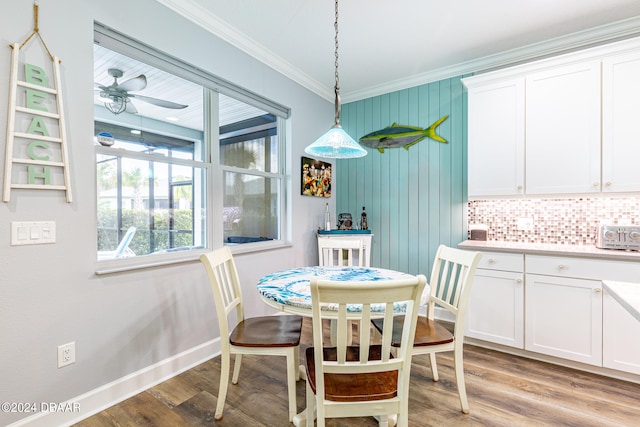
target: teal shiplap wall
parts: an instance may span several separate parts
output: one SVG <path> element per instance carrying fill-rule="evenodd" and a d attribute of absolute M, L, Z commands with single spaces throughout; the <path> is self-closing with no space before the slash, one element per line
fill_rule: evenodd
<path fill-rule="evenodd" d="M 450 143 L 444 144 L 427 138 L 406 150 L 402 148 L 388 149 L 383 153 L 367 148 L 368 154 L 364 158 L 349 160 L 338 160 L 334 183 L 337 213 L 350 212 L 359 221 L 362 206 L 366 207 L 369 227 L 374 235 L 372 246 L 371 265 L 417 274 L 421 273 L 429 275 L 436 249 L 442 243 L 453 247 L 466 238 L 467 219 L 467 98 L 460 76 L 342 105 L 341 125 L 356 140 L 368 133 L 395 123 L 425 128 L 444 115 L 450 116 L 436 131 Z"/>

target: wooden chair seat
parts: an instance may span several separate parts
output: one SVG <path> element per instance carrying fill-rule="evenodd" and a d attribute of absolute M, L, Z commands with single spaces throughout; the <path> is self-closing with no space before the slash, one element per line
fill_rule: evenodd
<path fill-rule="evenodd" d="M 414 341 L 414 347 L 429 346 L 450 343 L 454 341 L 454 337 L 452 333 L 438 321 L 424 316 L 418 316 Z M 404 323 L 404 316 L 395 316 L 394 320 L 392 342 L 392 346 L 399 347 L 401 340 L 402 326 Z M 372 322 L 376 329 L 381 332 L 383 327 L 384 319 L 374 319 Z"/>
<path fill-rule="evenodd" d="M 397 394 L 397 371 L 388 371 L 377 373 L 351 374 L 325 374 L 325 398 L 332 401 L 341 402 L 374 401 L 394 398 Z M 306 364 L 305 364 L 307 380 L 313 392 L 316 393 L 316 374 L 313 346 L 306 349 Z M 348 346 L 346 356 L 347 361 L 358 361 L 360 356 L 360 346 Z M 337 361 L 337 349 L 333 347 L 324 347 L 323 352 L 324 361 Z M 370 346 L 369 360 L 381 360 L 381 345 Z"/>
<path fill-rule="evenodd" d="M 229 337 L 230 343 L 235 346 L 248 347 L 294 347 L 299 345 L 300 339 L 300 333 L 303 320 L 301 316 L 293 315 L 285 316 L 268 316 L 248 318 L 238 323 L 232 332 Z"/>

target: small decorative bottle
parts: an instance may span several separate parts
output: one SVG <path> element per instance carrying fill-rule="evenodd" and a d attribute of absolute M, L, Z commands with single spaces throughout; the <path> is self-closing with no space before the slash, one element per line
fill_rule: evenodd
<path fill-rule="evenodd" d="M 325 229 L 326 231 L 330 231 L 331 229 L 331 221 L 330 217 L 329 206 L 327 202 L 326 204 L 324 218 Z"/>
<path fill-rule="evenodd" d="M 361 229 L 364 230 L 368 230 L 367 218 L 367 214 L 365 210 L 365 208 L 363 205 L 361 216 Z"/>

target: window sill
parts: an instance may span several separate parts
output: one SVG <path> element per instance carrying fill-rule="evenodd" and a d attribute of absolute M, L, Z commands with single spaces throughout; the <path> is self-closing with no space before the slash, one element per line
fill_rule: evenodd
<path fill-rule="evenodd" d="M 97 262 L 95 273 L 97 275 L 105 275 L 123 272 L 160 267 L 184 263 L 199 261 L 200 255 L 209 251 L 209 249 L 199 249 L 176 253 L 159 254 L 118 259 L 101 261 Z M 233 254 L 259 252 L 290 247 L 292 243 L 279 240 L 268 241 L 242 244 L 228 244 Z"/>

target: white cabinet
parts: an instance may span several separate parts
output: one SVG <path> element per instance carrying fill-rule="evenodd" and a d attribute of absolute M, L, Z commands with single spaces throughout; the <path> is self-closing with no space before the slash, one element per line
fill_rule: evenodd
<path fill-rule="evenodd" d="M 524 78 L 520 77 L 497 83 L 469 88 L 468 107 L 469 112 L 468 127 L 468 192 L 470 196 L 478 196 L 515 195 L 524 193 Z"/>
<path fill-rule="evenodd" d="M 629 53 L 605 58 L 602 67 L 603 124 L 602 145 L 602 188 L 604 192 L 623 192 L 640 191 L 640 169 L 637 164 L 640 157 L 639 125 L 640 111 L 640 50 Z"/>
<path fill-rule="evenodd" d="M 523 271 L 523 255 L 517 254 L 484 253 L 472 285 L 470 301 L 468 309 L 465 335 L 469 337 L 508 346 L 522 349 L 524 338 L 524 294 Z"/>
<path fill-rule="evenodd" d="M 603 297 L 603 366 L 609 368 L 632 373 L 640 375 L 640 322 L 634 317 L 611 296 L 605 291 Z"/>
<path fill-rule="evenodd" d="M 600 84 L 600 61 L 590 61 L 555 68 L 526 75 L 526 155 L 526 194 L 581 193 L 600 192 L 600 117 L 601 113 Z"/>
<path fill-rule="evenodd" d="M 526 274 L 525 333 L 525 349 L 531 351 L 598 366 L 602 365 L 602 301 L 601 282 L 593 280 Z"/>
<path fill-rule="evenodd" d="M 469 160 L 468 189 L 469 197 L 559 194 L 585 194 L 609 192 L 640 192 L 640 169 L 636 164 L 640 154 L 638 119 L 640 115 L 640 38 L 615 43 L 469 77 L 462 80 L 468 91 L 468 156 Z"/>

